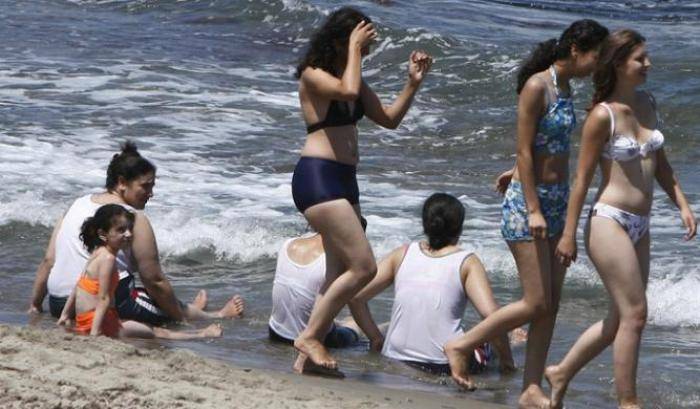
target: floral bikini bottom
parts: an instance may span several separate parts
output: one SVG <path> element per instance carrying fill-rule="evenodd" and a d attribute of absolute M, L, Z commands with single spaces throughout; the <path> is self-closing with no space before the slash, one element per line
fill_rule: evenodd
<path fill-rule="evenodd" d="M 528 213 L 521 181 L 512 180 L 506 192 L 502 208 L 501 232 L 506 241 L 517 241 L 534 240 L 529 231 L 528 220 Z M 569 188 L 568 181 L 556 184 L 541 184 L 536 186 L 540 207 L 547 224 L 547 234 L 550 238 L 559 235 L 564 229 L 568 202 Z"/>

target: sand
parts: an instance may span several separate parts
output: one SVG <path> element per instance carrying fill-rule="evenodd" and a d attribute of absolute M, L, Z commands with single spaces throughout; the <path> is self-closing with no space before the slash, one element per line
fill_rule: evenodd
<path fill-rule="evenodd" d="M 418 392 L 382 388 L 364 383 L 237 367 L 230 364 L 200 357 L 189 351 L 165 349 L 143 349 L 122 341 L 102 337 L 94 338 L 70 334 L 61 329 L 50 330 L 28 327 L 0 326 L 0 408 L 287 408 L 442 408 L 499 408 L 503 407 L 469 399 L 467 393 L 463 399 Z"/>

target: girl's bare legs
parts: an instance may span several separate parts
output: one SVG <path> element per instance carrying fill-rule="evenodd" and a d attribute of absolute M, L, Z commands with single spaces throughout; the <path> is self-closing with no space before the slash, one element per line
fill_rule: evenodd
<path fill-rule="evenodd" d="M 584 332 L 559 364 L 548 367 L 545 374 L 552 387 L 552 408 L 562 408 L 563 398 L 568 384 L 578 371 L 613 342 L 614 367 L 615 379 L 620 406 L 637 407 L 636 388 L 636 373 L 641 335 L 646 319 L 646 300 L 645 291 L 649 273 L 649 234 L 646 235 L 634 246 L 623 228 L 615 221 L 601 217 L 592 217 L 586 239 L 588 253 L 606 288 L 612 301 L 606 318 L 594 324 Z"/>
<path fill-rule="evenodd" d="M 321 234 L 326 255 L 332 261 L 327 265 L 337 271 L 327 271 L 327 289 L 316 301 L 306 328 L 295 340 L 294 345 L 299 352 L 309 357 L 314 364 L 331 369 L 337 369 L 337 363 L 323 345 L 322 340 L 337 314 L 357 292 L 372 279 L 377 269 L 375 259 L 359 220 L 359 208 L 354 208 L 345 198 L 314 205 L 306 210 L 304 215 L 315 230 Z M 328 281 L 336 276 L 333 282 Z"/>
<path fill-rule="evenodd" d="M 473 384 L 468 374 L 465 357 L 478 345 L 509 331 L 526 323 L 531 322 L 528 341 L 528 363 L 547 353 L 541 353 L 542 347 L 536 342 L 547 342 L 548 336 L 542 331 L 543 325 L 541 320 L 547 320 L 552 309 L 551 294 L 550 250 L 549 242 L 544 240 L 533 241 L 509 242 L 508 244 L 515 259 L 523 292 L 523 298 L 499 309 L 476 325 L 462 336 L 445 344 L 445 352 L 449 361 L 453 378 L 457 384 L 467 388 L 473 388 Z M 534 393 L 539 391 L 540 395 L 537 405 L 548 404 L 548 400 L 538 386 L 535 392 L 527 391 L 527 403 L 535 400 Z M 526 379 L 531 376 L 529 370 L 526 362 Z"/>
<path fill-rule="evenodd" d="M 203 338 L 220 337 L 223 331 L 220 324 L 212 324 L 202 329 L 196 330 L 175 331 L 158 327 L 154 327 L 135 321 L 122 321 L 122 327 L 119 334 L 120 337 L 141 338 L 150 339 L 155 338 L 159 338 L 175 340 L 185 340 Z"/>
<path fill-rule="evenodd" d="M 205 320 L 227 318 L 235 318 L 239 317 L 243 314 L 245 306 L 243 300 L 239 295 L 235 295 L 218 311 L 209 312 L 199 308 L 193 303 L 188 305 L 184 312 L 185 314 L 185 318 L 191 320 Z"/>

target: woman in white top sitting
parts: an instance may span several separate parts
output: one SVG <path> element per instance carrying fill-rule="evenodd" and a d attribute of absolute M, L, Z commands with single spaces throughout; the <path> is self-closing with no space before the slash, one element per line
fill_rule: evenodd
<path fill-rule="evenodd" d="M 442 345 L 463 333 L 462 320 L 468 299 L 472 302 L 478 313 L 484 318 L 499 308 L 495 300 L 483 265 L 476 255 L 460 248 L 458 242 L 461 235 L 465 212 L 463 205 L 453 196 L 443 193 L 435 193 L 426 200 L 422 210 L 423 225 L 427 240 L 408 244 L 397 248 L 381 261 L 375 278 L 355 296 L 349 305 L 358 325 L 370 339 L 370 348 L 390 358 L 399 360 L 434 373 L 449 373 L 450 368 Z M 385 337 L 373 319 L 367 305 L 369 300 L 394 283 L 395 296 L 388 330 Z M 506 332 L 492 342 L 499 355 L 501 371 L 511 371 L 514 367 Z M 473 370 L 478 368 L 488 356 L 487 348 L 479 348 L 473 356 L 478 362 L 472 362 Z"/>
<path fill-rule="evenodd" d="M 269 321 L 269 336 L 271 340 L 291 344 L 306 327 L 315 302 L 323 286 L 326 282 L 326 273 L 325 252 L 321 235 L 317 232 L 300 237 L 292 238 L 284 242 L 278 254 L 272 290 L 272 309 Z M 359 339 L 359 329 L 351 318 L 343 321 L 336 320 L 326 334 L 323 340 L 324 345 L 329 348 L 339 348 L 348 347 L 356 343 Z M 362 228 L 366 228 L 366 218 L 361 217 Z"/>

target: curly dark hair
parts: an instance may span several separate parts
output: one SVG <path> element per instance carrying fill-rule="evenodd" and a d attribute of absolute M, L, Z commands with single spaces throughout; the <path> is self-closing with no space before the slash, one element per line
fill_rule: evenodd
<path fill-rule="evenodd" d="M 548 40 L 540 43 L 533 49 L 529 57 L 521 66 L 518 72 L 517 79 L 517 93 L 520 93 L 528 79 L 536 73 L 546 69 L 558 60 L 564 59 L 570 56 L 572 44 L 574 45 L 582 52 L 586 52 L 594 49 L 602 43 L 608 35 L 608 29 L 594 20 L 588 19 L 574 21 L 567 29 L 565 29 L 558 40 L 554 38 Z"/>
<path fill-rule="evenodd" d="M 297 66 L 295 76 L 298 80 L 306 67 L 319 68 L 336 76 L 338 75 L 335 68 L 335 63 L 338 58 L 346 58 L 348 47 L 348 42 L 353 29 L 363 20 L 368 23 L 372 23 L 371 19 L 361 12 L 351 7 L 344 7 L 337 10 L 330 15 L 318 31 L 315 32 L 311 38 L 309 46 L 307 50 Z"/>
<path fill-rule="evenodd" d="M 89 217 L 82 223 L 81 230 L 79 237 L 90 254 L 98 247 L 105 244 L 99 236 L 99 231 L 108 232 L 117 218 L 122 215 L 127 218 L 129 224 L 133 225 L 135 219 L 134 214 L 122 206 L 117 204 L 109 204 L 100 206 L 93 217 Z"/>
<path fill-rule="evenodd" d="M 603 44 L 596 69 L 593 74 L 594 92 L 590 108 L 603 101 L 609 97 L 613 91 L 617 82 L 616 67 L 624 62 L 630 55 L 636 47 L 646 42 L 646 39 L 639 32 L 629 29 L 623 29 L 614 32 L 609 36 Z"/>

